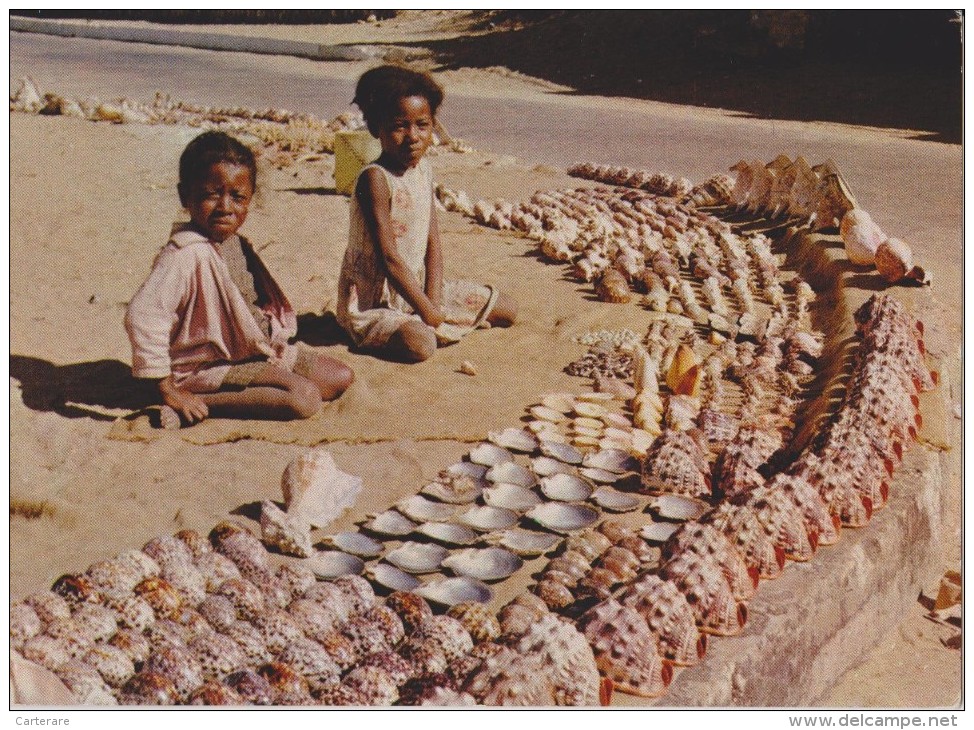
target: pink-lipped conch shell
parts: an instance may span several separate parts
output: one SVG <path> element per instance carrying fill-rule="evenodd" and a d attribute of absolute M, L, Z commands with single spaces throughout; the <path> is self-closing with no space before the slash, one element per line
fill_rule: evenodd
<path fill-rule="evenodd" d="M 923 285 L 931 284 L 929 274 L 921 266 L 914 266 L 911 248 L 903 241 L 896 238 L 888 238 L 879 245 L 875 254 L 875 264 L 881 275 L 890 283 L 897 283 L 905 280 L 914 281 Z"/>
<path fill-rule="evenodd" d="M 314 527 L 325 527 L 338 517 L 343 511 L 353 505 L 362 488 L 362 478 L 340 471 L 329 452 L 320 448 L 309 450 L 292 461 L 285 470 L 282 477 L 282 490 L 288 516 L 295 523 L 305 522 Z"/>
<path fill-rule="evenodd" d="M 886 235 L 872 219 L 868 212 L 858 208 L 853 208 L 843 216 L 840 226 L 840 233 L 848 257 L 851 262 L 858 265 L 872 265 L 875 261 L 876 252 L 880 244 L 887 239 Z"/>

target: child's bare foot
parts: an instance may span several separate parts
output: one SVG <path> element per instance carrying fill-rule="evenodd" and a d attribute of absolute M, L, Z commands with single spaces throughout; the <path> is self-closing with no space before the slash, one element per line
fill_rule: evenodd
<path fill-rule="evenodd" d="M 162 429 L 169 430 L 175 430 L 181 428 L 182 424 L 181 419 L 177 411 L 168 405 L 162 405 L 160 409 L 160 425 Z"/>

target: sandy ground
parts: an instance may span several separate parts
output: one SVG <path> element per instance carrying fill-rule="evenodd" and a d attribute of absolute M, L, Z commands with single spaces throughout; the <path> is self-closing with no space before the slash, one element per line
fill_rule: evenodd
<path fill-rule="evenodd" d="M 175 159 L 196 130 L 170 127 L 112 126 L 68 119 L 11 114 L 10 323 L 11 371 L 11 501 L 41 508 L 40 518 L 11 517 L 10 585 L 12 598 L 47 587 L 57 576 L 184 526 L 205 531 L 236 508 L 279 495 L 280 473 L 303 448 L 282 437 L 198 446 L 168 432 L 149 443 L 106 439 L 114 418 L 129 413 L 131 403 L 98 382 L 121 383 L 131 354 L 120 322 L 128 299 L 142 281 L 173 220 L 181 216 L 175 192 Z M 594 302 L 585 287 L 564 278 L 562 270 L 535 259 L 528 241 L 479 229 L 456 215 L 441 216 L 448 274 L 498 283 L 521 303 L 521 321 L 513 329 L 478 332 L 418 367 L 406 368 L 348 352 L 344 344 L 329 344 L 329 352 L 353 366 L 358 380 L 342 400 L 326 407 L 321 416 L 349 433 L 328 445 L 340 467 L 363 478 L 367 491 L 339 528 L 414 491 L 470 448 L 465 441 L 516 422 L 540 393 L 584 387 L 561 369 L 585 351 L 571 339 L 593 328 L 645 328 L 638 309 Z M 347 228 L 347 200 L 331 193 L 331 159 L 263 174 L 262 194 L 244 228 L 296 307 L 310 322 L 331 307 Z M 928 344 L 944 361 L 952 402 L 960 402 L 959 216 L 957 148 L 942 145 L 947 194 L 938 196 L 926 182 L 899 171 L 910 166 L 911 149 L 900 134 L 825 125 L 803 125 L 809 138 L 885 141 L 898 155 L 889 159 L 898 183 L 916 190 L 909 211 L 871 194 L 869 210 L 908 240 L 943 240 L 923 250 L 923 261 L 936 275 L 933 300 L 900 290 L 928 322 Z M 960 654 L 942 645 L 957 629 L 927 621 L 921 604 L 823 702 L 829 706 L 952 706 L 960 696 Z M 572 184 L 560 168 L 533 164 L 531 158 L 479 153 L 433 157 L 438 179 L 479 196 L 520 199 L 533 191 Z M 953 428 L 953 449 L 943 456 L 947 477 L 944 569 L 960 565 L 960 428 Z M 498 73 L 459 71 L 443 76 L 451 92 L 533 98 L 543 87 Z M 308 39 L 327 40 L 354 30 L 356 42 L 409 40 L 408 28 L 385 27 L 368 36 L 366 23 L 348 27 L 308 29 Z M 559 96 L 553 104 L 630 111 L 645 104 Z M 694 151 L 695 164 L 715 172 L 728 155 L 722 141 L 714 148 Z M 678 116 L 705 122 L 719 113 L 654 105 L 661 122 Z M 320 72 L 353 79 L 361 67 L 334 63 Z M 457 372 L 464 359 L 478 365 L 475 378 Z M 683 171 L 681 160 L 661 159 L 658 169 Z M 853 191 L 882 189 L 884 181 L 870 178 Z M 606 148 L 606 158 L 625 159 L 625 148 Z M 377 443 L 354 443 L 370 431 Z M 925 593 L 934 592 L 940 576 L 932 576 Z"/>

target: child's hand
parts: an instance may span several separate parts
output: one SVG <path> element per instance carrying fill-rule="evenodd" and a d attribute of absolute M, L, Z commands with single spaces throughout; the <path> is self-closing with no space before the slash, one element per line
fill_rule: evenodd
<path fill-rule="evenodd" d="M 421 314 L 421 317 L 424 323 L 434 328 L 445 322 L 445 317 L 442 309 L 438 306 L 432 305 L 426 312 Z"/>
<path fill-rule="evenodd" d="M 164 403 L 179 413 L 187 423 L 192 424 L 205 419 L 208 415 L 208 408 L 205 402 L 197 395 L 191 392 L 179 389 L 175 385 L 171 375 L 159 382 L 159 391 Z"/>

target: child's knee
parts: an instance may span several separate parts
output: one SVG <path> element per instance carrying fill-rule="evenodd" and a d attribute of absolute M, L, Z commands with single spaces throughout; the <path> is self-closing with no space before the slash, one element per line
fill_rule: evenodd
<path fill-rule="evenodd" d="M 436 335 L 431 327 L 421 324 L 409 323 L 400 330 L 403 336 L 404 354 L 411 362 L 421 362 L 431 358 L 436 351 L 437 347 Z"/>
<path fill-rule="evenodd" d="M 355 378 L 353 370 L 345 364 L 335 361 L 329 368 L 328 376 L 320 389 L 320 395 L 323 400 L 333 400 L 343 394 L 352 384 Z"/>
<path fill-rule="evenodd" d="M 289 405 L 296 418 L 304 419 L 311 418 L 320 410 L 322 403 L 322 395 L 316 385 L 309 380 L 302 379 L 289 390 Z"/>

